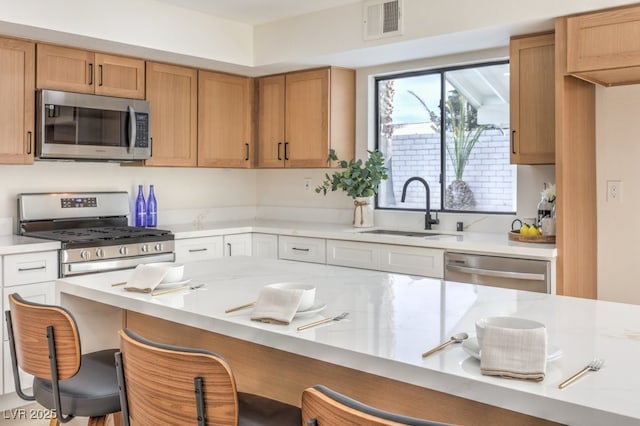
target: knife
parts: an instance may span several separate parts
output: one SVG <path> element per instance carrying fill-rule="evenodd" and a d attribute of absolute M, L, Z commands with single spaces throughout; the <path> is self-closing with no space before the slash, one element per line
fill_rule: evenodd
<path fill-rule="evenodd" d="M 326 323 L 334 321 L 339 321 L 343 319 L 347 316 L 348 316 L 348 312 L 344 312 L 339 315 L 332 317 L 327 318 L 304 325 L 298 327 L 297 330 L 300 331 L 313 327 Z"/>

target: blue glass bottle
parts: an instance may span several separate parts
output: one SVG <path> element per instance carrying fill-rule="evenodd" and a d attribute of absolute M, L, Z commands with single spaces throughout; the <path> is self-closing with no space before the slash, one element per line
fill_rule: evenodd
<path fill-rule="evenodd" d="M 157 203 L 154 191 L 154 185 L 150 185 L 149 191 L 146 208 L 146 227 L 157 227 Z"/>
<path fill-rule="evenodd" d="M 138 194 L 136 199 L 135 210 L 135 227 L 146 227 L 146 205 L 144 196 L 143 185 L 138 185 Z"/>

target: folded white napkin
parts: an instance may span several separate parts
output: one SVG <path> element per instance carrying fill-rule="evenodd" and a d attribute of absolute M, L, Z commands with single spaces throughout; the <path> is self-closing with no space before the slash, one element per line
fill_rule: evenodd
<path fill-rule="evenodd" d="M 545 378 L 547 355 L 547 335 L 545 326 L 531 329 L 517 329 L 489 326 L 485 326 L 481 351 L 481 374 L 536 381 L 541 381 Z"/>
<path fill-rule="evenodd" d="M 265 286 L 261 290 L 251 315 L 252 320 L 288 325 L 291 322 L 298 309 L 304 290 L 300 289 L 286 289 L 269 286 Z"/>
<path fill-rule="evenodd" d="M 130 291 L 148 293 L 152 292 L 162 281 L 171 268 L 169 266 L 151 265 L 140 264 L 134 270 L 133 275 L 127 282 L 124 288 L 125 290 Z"/>

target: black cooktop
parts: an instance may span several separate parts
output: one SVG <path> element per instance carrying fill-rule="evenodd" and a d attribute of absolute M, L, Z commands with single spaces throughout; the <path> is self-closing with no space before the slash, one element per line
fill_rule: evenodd
<path fill-rule="evenodd" d="M 22 235 L 37 238 L 60 241 L 64 243 L 67 247 L 72 246 L 100 246 L 118 244 L 140 243 L 175 239 L 171 231 L 152 228 L 146 228 L 126 226 L 107 227 L 73 228 L 33 231 L 26 232 Z"/>

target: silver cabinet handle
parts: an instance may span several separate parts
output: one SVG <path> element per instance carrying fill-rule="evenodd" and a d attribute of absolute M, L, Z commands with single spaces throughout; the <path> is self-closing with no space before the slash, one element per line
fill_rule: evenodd
<path fill-rule="evenodd" d="M 545 281 L 545 274 L 515 272 L 495 270 L 482 269 L 448 264 L 445 268 L 450 271 L 494 277 L 516 279 L 524 280 Z"/>
<path fill-rule="evenodd" d="M 292 250 L 297 251 L 309 252 L 311 250 L 308 248 L 301 248 L 293 247 Z"/>
<path fill-rule="evenodd" d="M 39 270 L 45 270 L 46 268 L 46 266 L 38 266 L 40 267 L 22 268 L 18 268 L 18 272 L 23 272 Z"/>
<path fill-rule="evenodd" d="M 188 252 L 191 253 L 199 252 L 203 252 L 209 250 L 206 248 L 202 248 L 198 249 L 189 249 Z"/>
<path fill-rule="evenodd" d="M 228 251 L 228 256 L 232 256 L 232 247 L 231 243 L 227 243 Z"/>

